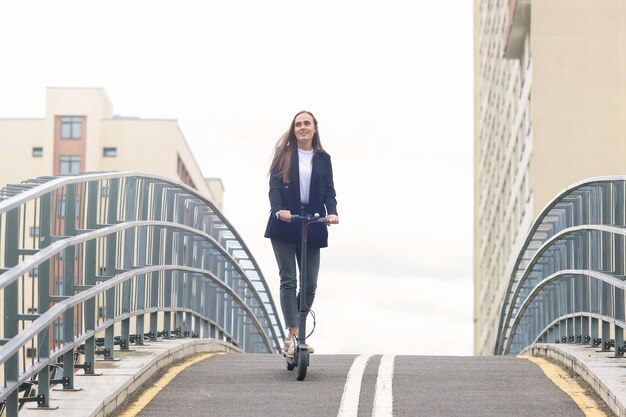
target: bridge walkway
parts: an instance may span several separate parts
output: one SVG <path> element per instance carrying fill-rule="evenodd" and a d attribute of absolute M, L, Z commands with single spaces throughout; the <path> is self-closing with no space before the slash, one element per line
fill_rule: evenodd
<path fill-rule="evenodd" d="M 230 354 L 211 358 L 189 367 L 163 389 L 137 416 L 146 417 L 184 416 L 189 417 L 220 416 L 290 417 L 296 415 L 304 417 L 337 416 L 390 416 L 375 410 L 376 385 L 381 355 L 371 356 L 363 375 L 358 403 L 341 408 L 347 374 L 357 355 L 322 355 L 312 357 L 314 361 L 304 382 L 295 381 L 294 374 L 284 369 L 282 357 L 255 354 L 237 355 Z M 581 417 L 585 415 L 568 396 L 543 375 L 541 369 L 530 361 L 513 357 L 452 357 L 396 356 L 393 379 L 393 415 L 397 417 L 420 416 L 436 417 L 473 416 L 493 417 L 512 416 L 529 416 Z"/>
<path fill-rule="evenodd" d="M 273 416 L 378 416 L 390 414 L 376 414 L 377 383 L 380 376 L 381 355 L 370 355 L 358 386 L 356 402 L 345 401 L 346 380 L 357 355 L 313 355 L 306 381 L 296 382 L 294 373 L 287 370 L 282 356 L 266 354 L 245 354 L 227 343 L 203 339 L 170 339 L 132 348 L 115 356 L 120 359 L 98 364 L 99 376 L 76 376 L 76 387 L 79 391 L 52 390 L 50 406 L 59 407 L 50 414 L 67 417 L 134 416 Z M 559 416 L 568 417 L 585 415 L 578 404 L 547 377 L 539 366 L 526 359 L 509 356 L 472 357 L 396 356 L 393 361 L 392 399 L 394 416 Z M 580 378 L 587 380 L 605 399 L 607 404 L 599 403 L 607 411 L 609 405 L 619 416 L 626 385 L 620 376 L 623 369 L 622 361 L 590 347 L 565 345 L 535 345 L 535 352 L 568 361 L 587 373 Z M 207 352 L 217 353 L 185 368 L 163 386 L 156 389 L 151 389 L 180 358 L 184 362 Z M 45 416 L 47 412 L 33 407 L 21 409 L 20 417 Z"/>

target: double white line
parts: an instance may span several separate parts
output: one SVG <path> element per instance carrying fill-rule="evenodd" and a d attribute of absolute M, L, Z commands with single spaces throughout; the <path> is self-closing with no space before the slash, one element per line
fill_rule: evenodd
<path fill-rule="evenodd" d="M 392 382 L 395 355 L 386 355 L 382 357 L 378 370 L 375 395 L 372 413 L 372 417 L 388 417 L 392 416 L 393 408 Z M 362 378 L 368 362 L 372 355 L 359 355 L 354 361 L 349 371 L 346 381 L 339 411 L 338 417 L 357 417 Z"/>

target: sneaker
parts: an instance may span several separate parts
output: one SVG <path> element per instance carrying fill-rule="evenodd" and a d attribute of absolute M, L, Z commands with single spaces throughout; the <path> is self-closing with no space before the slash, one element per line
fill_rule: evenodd
<path fill-rule="evenodd" d="M 295 339 L 293 335 L 294 334 L 289 333 L 284 340 L 283 348 L 283 352 L 286 353 L 287 353 L 293 340 Z"/>
<path fill-rule="evenodd" d="M 288 357 L 289 356 L 293 356 L 295 349 L 295 341 L 289 348 L 287 352 Z M 312 346 L 308 345 L 307 344 L 307 349 L 309 354 L 313 354 L 314 353 L 314 349 Z"/>

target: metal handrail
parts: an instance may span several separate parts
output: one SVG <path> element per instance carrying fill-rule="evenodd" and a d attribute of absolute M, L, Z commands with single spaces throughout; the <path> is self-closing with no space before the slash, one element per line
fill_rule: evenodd
<path fill-rule="evenodd" d="M 64 388 L 73 389 L 74 358 L 80 345 L 85 355 L 84 372 L 94 374 L 96 353 L 112 360 L 114 349 L 114 332 L 121 332 L 119 339 L 120 349 L 128 349 L 133 322 L 137 333 L 134 343 L 143 344 L 143 338 L 172 337 L 171 326 L 174 321 L 175 334 L 182 336 L 215 337 L 231 342 L 250 352 L 279 353 L 283 330 L 265 279 L 249 249 L 234 228 L 212 203 L 192 188 L 163 177 L 131 172 L 104 172 L 58 177 L 44 177 L 0 190 L 0 244 L 0 294 L 5 305 L 4 338 L 0 340 L 0 364 L 5 383 L 0 389 L 0 408 L 6 407 L 7 416 L 17 416 L 22 401 L 36 401 L 39 407 L 48 407 L 51 382 L 47 370 L 54 360 L 60 360 L 64 369 Z M 37 377 L 38 397 L 18 399 L 20 386 Z M 104 333 L 104 350 L 96 352 L 96 337 Z M 38 231 L 30 243 L 25 234 L 29 227 Z M 144 316 L 149 316 L 150 333 L 144 333 Z M 160 322 L 164 332 L 157 331 Z M 26 311 L 29 301 L 33 306 Z M 41 270 L 38 277 L 32 273 Z"/>
<path fill-rule="evenodd" d="M 50 176 L 40 178 L 46 181 L 33 188 L 27 189 L 21 193 L 7 200 L 0 202 L 0 214 L 5 213 L 25 203 L 52 191 L 71 184 L 77 184 L 92 181 L 96 181 L 134 177 L 157 181 L 173 186 L 182 190 L 200 200 L 209 207 L 212 211 L 228 228 L 240 245 L 242 250 L 247 254 L 255 269 L 258 274 L 267 294 L 271 294 L 256 259 L 252 256 L 251 252 L 239 234 L 234 227 L 216 207 L 212 202 L 192 188 L 182 183 L 175 182 L 168 178 L 150 173 L 150 175 L 138 172 L 127 171 L 125 172 L 107 172 L 85 173 L 73 176 Z M 271 311 L 277 311 L 273 300 L 270 296 Z M 283 337 L 282 328 L 278 327 L 280 334 L 275 334 L 275 336 Z"/>
<path fill-rule="evenodd" d="M 536 251 L 533 255 L 523 273 L 518 280 L 517 284 L 512 292 L 512 299 L 518 299 L 524 283 L 528 278 L 533 268 L 542 257 L 545 252 L 552 248 L 555 243 L 573 234 L 593 230 L 612 233 L 624 236 L 626 236 L 626 229 L 621 228 L 614 226 L 592 225 L 586 225 L 582 226 L 576 226 L 562 230 L 552 236 L 540 247 Z M 508 323 L 511 319 L 514 312 L 512 308 L 506 311 L 506 317 L 505 322 Z M 520 312 L 518 309 L 515 313 L 519 316 Z M 514 329 L 515 325 L 512 325 L 510 329 Z M 539 284 L 537 284 L 536 289 Z"/>
<path fill-rule="evenodd" d="M 0 351 L 0 363 L 4 364 L 11 356 L 19 352 L 22 347 L 32 341 L 43 331 L 47 329 L 52 321 L 72 307 L 81 305 L 112 288 L 139 275 L 165 270 L 189 272 L 206 276 L 231 295 L 242 309 L 246 310 L 260 334 L 262 334 L 262 326 L 252 311 L 245 303 L 233 290 L 221 283 L 219 279 L 208 271 L 195 268 L 182 267 L 177 265 L 161 265 L 133 270 L 115 277 L 97 286 L 84 291 L 75 296 L 55 304 L 52 308 L 38 318 L 25 330 L 5 344 Z M 20 375 L 14 386 L 18 386 L 29 380 L 44 368 L 54 363 L 53 361 L 68 351 L 73 350 L 88 338 L 93 336 L 97 333 L 98 329 L 81 335 L 68 345 L 58 349 L 50 354 L 44 361 L 38 361 L 37 365 L 26 369 Z M 112 322 L 108 322 L 98 330 L 103 330 L 107 327 L 128 317 L 126 316 L 116 316 Z M 0 398 L 5 398 L 11 391 L 11 387 L 0 391 Z M 270 340 L 264 337 L 264 342 L 267 349 L 271 351 Z M 131 316 L 144 313 L 144 311 L 136 311 L 129 314 Z M 200 311 L 194 311 L 206 320 L 211 321 L 208 317 L 203 317 Z"/>
<path fill-rule="evenodd" d="M 131 221 L 88 232 L 74 237 L 65 239 L 54 243 L 32 256 L 27 260 L 6 271 L 0 275 L 0 289 L 4 288 L 16 281 L 23 275 L 68 247 L 84 243 L 95 238 L 102 237 L 131 228 L 136 228 L 144 226 L 161 227 L 182 230 L 203 238 L 212 243 L 214 247 L 221 255 L 229 260 L 233 267 L 240 273 L 242 277 L 249 285 L 254 297 L 260 299 L 260 296 L 243 270 L 231 255 L 224 249 L 209 235 L 196 229 L 187 226 L 174 223 L 158 221 Z M 267 315 L 267 311 L 262 312 Z"/>
<path fill-rule="evenodd" d="M 626 222 L 624 200 L 626 176 L 608 176 L 588 179 L 572 185 L 561 192 L 542 210 L 531 228 L 519 252 L 510 276 L 501 309 L 494 353 L 499 354 L 510 353 L 513 338 L 526 331 L 517 329 L 527 308 L 521 309 L 530 294 L 538 295 L 545 286 L 538 288 L 539 277 L 545 278 L 545 273 L 536 267 L 540 262 L 566 270 L 577 270 L 581 268 L 562 268 L 563 264 L 602 262 L 594 258 L 590 260 L 585 253 L 579 254 L 574 252 L 581 249 L 572 242 L 572 236 L 582 236 L 586 243 L 592 246 L 592 250 L 599 251 L 601 246 L 594 237 L 587 236 L 595 233 L 608 236 L 606 245 L 620 245 L 626 234 L 624 227 Z M 568 333 L 568 341 L 576 330 L 579 334 L 587 323 L 574 322 L 562 324 L 560 331 Z M 616 259 L 615 274 L 622 275 L 624 268 L 624 258 Z M 597 323 L 591 323 L 591 331 L 596 332 Z M 609 337 L 604 329 L 603 338 Z M 608 323 L 601 323 L 606 329 Z M 616 343 L 621 346 L 622 341 L 618 342 L 616 337 Z M 623 302 L 618 307 L 623 310 Z M 623 330 L 618 326 L 618 334 Z M 533 281 L 529 278 L 533 274 Z M 611 284 L 613 288 L 620 288 Z M 574 302 L 568 299 L 569 304 Z"/>
<path fill-rule="evenodd" d="M 572 276 L 585 276 L 610 285 L 621 290 L 626 290 L 626 283 L 621 279 L 599 272 L 591 270 L 573 270 L 563 270 L 553 274 L 545 278 L 536 285 L 528 296 L 524 299 L 514 320 L 511 327 L 511 332 L 515 332 L 515 330 L 520 323 L 524 314 L 531 304 L 546 286 L 554 282 L 563 278 L 568 278 Z M 559 320 L 557 319 L 543 329 L 535 339 L 536 340 Z M 505 352 L 509 350 L 512 340 L 511 338 L 506 338 Z M 565 315 L 561 317 L 569 318 L 574 317 L 569 315 Z M 579 315 L 585 312 L 577 312 Z"/>
<path fill-rule="evenodd" d="M 568 314 L 560 316 L 555 319 L 546 326 L 533 341 L 533 343 L 537 343 L 541 342 L 542 335 L 548 332 L 549 330 L 565 320 L 583 317 L 590 319 L 593 319 L 599 322 L 605 322 L 613 320 L 618 327 L 623 329 L 626 328 L 626 321 L 624 320 L 615 319 L 609 316 L 596 313 L 588 312 L 578 312 L 576 313 Z"/>
<path fill-rule="evenodd" d="M 260 333 L 262 333 L 262 327 L 252 311 L 238 295 L 210 272 L 202 269 L 186 267 L 177 265 L 161 265 L 141 268 L 117 275 L 111 279 L 86 290 L 72 297 L 57 303 L 19 334 L 7 342 L 0 351 L 0 363 L 4 364 L 11 356 L 15 354 L 28 342 L 35 338 L 40 332 L 44 330 L 59 316 L 70 308 L 83 303 L 128 280 L 137 276 L 154 272 L 168 270 L 189 272 L 203 275 L 209 278 L 232 296 L 250 316 Z M 272 351 L 269 339 L 266 336 L 264 341 L 268 351 Z"/>

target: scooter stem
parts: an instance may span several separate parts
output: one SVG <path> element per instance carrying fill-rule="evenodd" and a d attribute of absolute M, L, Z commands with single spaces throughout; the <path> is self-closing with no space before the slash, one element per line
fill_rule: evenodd
<path fill-rule="evenodd" d="M 306 334 L 306 319 L 307 315 L 306 304 L 306 290 L 307 258 L 307 227 L 309 223 L 308 221 L 303 222 L 302 231 L 301 257 L 300 280 L 299 317 L 298 340 L 299 345 L 305 344 Z"/>

